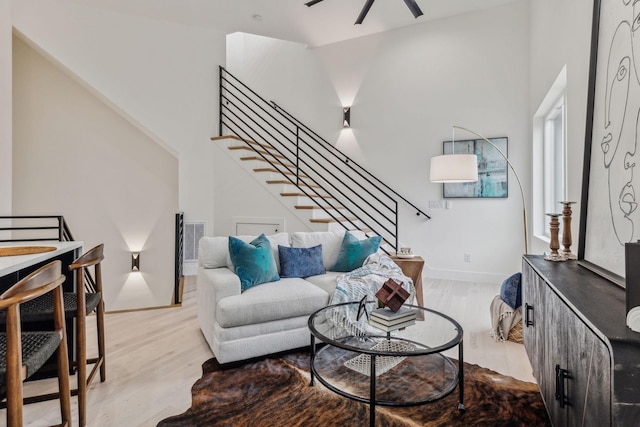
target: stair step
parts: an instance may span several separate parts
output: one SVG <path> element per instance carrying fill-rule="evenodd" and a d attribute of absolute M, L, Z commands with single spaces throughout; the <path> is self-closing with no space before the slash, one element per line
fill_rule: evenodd
<path fill-rule="evenodd" d="M 295 175 L 295 174 L 291 172 L 284 170 L 279 170 L 275 168 L 256 168 L 252 170 L 255 172 L 261 172 L 280 173 L 286 175 L 296 176 Z M 310 177 L 304 175 L 300 175 L 300 178 L 307 179 Z"/>
<path fill-rule="evenodd" d="M 270 162 L 259 156 L 249 156 L 247 157 L 241 157 L 240 160 L 245 161 L 256 161 L 268 163 Z M 281 164 L 274 160 L 273 163 L 275 163 L 277 167 L 278 166 L 293 168 L 294 170 L 295 166 L 295 165 L 289 163 L 285 163 Z"/>
<path fill-rule="evenodd" d="M 233 139 L 237 140 L 242 141 L 242 139 L 235 135 L 221 135 L 223 136 L 219 136 L 211 137 L 210 140 L 214 141 L 228 139 Z"/>
<path fill-rule="evenodd" d="M 235 135 L 222 135 L 224 136 L 211 137 L 210 139 L 213 141 L 229 139 L 231 139 L 243 142 L 243 143 L 248 144 L 252 146 L 256 146 L 268 151 L 274 148 L 269 145 L 260 143 L 249 139 L 243 139 Z"/>
<path fill-rule="evenodd" d="M 321 210 L 319 209 L 328 210 L 335 210 L 344 209 L 344 207 L 342 206 L 333 207 L 329 206 L 308 205 L 307 205 L 298 205 L 294 206 L 295 209 L 304 210 Z"/>
<path fill-rule="evenodd" d="M 279 194 L 283 197 L 313 197 L 313 198 L 317 197 L 325 199 L 328 199 L 333 198 L 329 195 L 319 195 L 313 194 L 307 195 L 303 193 L 281 193 Z"/>
<path fill-rule="evenodd" d="M 249 146 L 245 145 L 235 145 L 227 147 L 230 150 L 242 150 L 249 151 L 253 153 L 257 152 L 266 156 L 277 157 L 275 158 L 285 159 L 286 157 L 280 154 L 262 150 L 257 150 Z"/>
<path fill-rule="evenodd" d="M 326 223 L 324 224 L 333 223 L 337 223 L 351 221 L 357 221 L 357 217 L 340 217 L 339 219 L 327 218 L 314 218 L 310 219 L 310 222 L 315 223 Z"/>
<path fill-rule="evenodd" d="M 269 180 L 268 179 L 267 184 L 277 184 L 290 185 L 295 186 L 295 184 L 287 180 Z M 300 183 L 297 185 L 303 187 L 316 188 L 320 188 L 320 186 L 314 184 L 308 185 L 310 184 Z"/>

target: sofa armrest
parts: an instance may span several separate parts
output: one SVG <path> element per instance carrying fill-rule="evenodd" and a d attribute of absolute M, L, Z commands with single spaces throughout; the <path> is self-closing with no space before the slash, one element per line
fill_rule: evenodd
<path fill-rule="evenodd" d="M 220 268 L 208 268 L 198 267 L 196 295 L 197 293 L 197 311 L 199 324 L 205 338 L 213 350 L 214 346 L 214 325 L 216 321 L 216 309 L 219 301 L 224 298 L 235 295 L 240 295 L 241 291 L 240 280 L 238 276 L 226 267 Z"/>
<path fill-rule="evenodd" d="M 237 275 L 226 267 L 220 268 L 206 268 L 198 267 L 198 277 L 197 279 L 198 291 L 210 288 L 208 293 L 209 293 L 214 297 L 213 301 L 215 304 L 222 299 L 229 296 L 240 295 L 241 291 L 240 279 Z"/>

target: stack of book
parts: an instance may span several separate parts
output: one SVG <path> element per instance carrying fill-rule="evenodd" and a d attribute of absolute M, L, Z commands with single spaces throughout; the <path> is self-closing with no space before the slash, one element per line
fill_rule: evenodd
<path fill-rule="evenodd" d="M 401 307 L 398 311 L 394 312 L 388 308 L 379 308 L 372 311 L 369 317 L 369 324 L 375 327 L 388 332 L 394 330 L 405 328 L 408 326 L 415 324 L 416 312 L 410 308 Z"/>

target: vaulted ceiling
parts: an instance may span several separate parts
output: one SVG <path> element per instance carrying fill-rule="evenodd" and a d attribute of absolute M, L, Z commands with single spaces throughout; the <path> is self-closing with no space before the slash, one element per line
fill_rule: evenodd
<path fill-rule="evenodd" d="M 229 33 L 240 31 L 318 46 L 385 31 L 481 9 L 489 8 L 520 0 L 415 0 L 425 15 L 415 18 L 402 0 L 379 0 L 374 2 L 363 23 L 359 25 L 353 25 L 367 0 L 325 0 L 310 7 L 305 6 L 306 0 L 66 0 L 102 9 L 191 25 L 207 27 L 215 27 Z"/>

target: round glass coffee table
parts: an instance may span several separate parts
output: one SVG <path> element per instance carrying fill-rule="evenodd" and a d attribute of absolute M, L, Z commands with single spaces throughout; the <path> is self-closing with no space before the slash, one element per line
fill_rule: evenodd
<path fill-rule="evenodd" d="M 416 312 L 416 322 L 402 329 L 388 332 L 369 325 L 367 320 L 369 312 L 377 307 L 377 302 L 350 302 L 331 305 L 317 311 L 310 316 L 308 323 L 311 334 L 311 385 L 315 385 L 315 379 L 334 392 L 347 398 L 370 404 L 370 425 L 375 426 L 375 406 L 410 406 L 426 404 L 447 397 L 457 386 L 459 390 L 458 410 L 464 411 L 463 330 L 459 323 L 442 313 L 424 307 L 404 305 Z M 458 346 L 458 365 L 443 352 Z M 316 350 L 316 339 L 328 344 Z M 357 314 L 361 314 L 359 321 L 355 321 Z"/>

